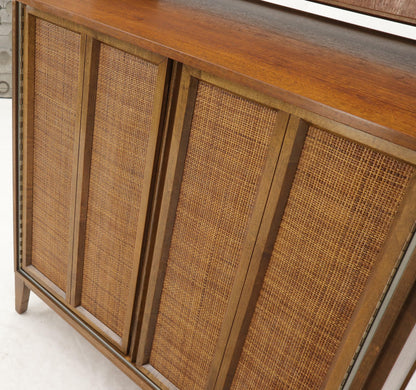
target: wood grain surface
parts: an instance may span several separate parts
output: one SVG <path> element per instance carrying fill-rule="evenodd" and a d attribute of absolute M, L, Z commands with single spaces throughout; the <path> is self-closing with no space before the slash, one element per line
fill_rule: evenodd
<path fill-rule="evenodd" d="M 359 29 L 281 8 L 251 1 L 161 0 L 157 1 L 145 0 L 138 2 L 131 0 L 120 0 L 116 5 L 110 0 L 95 1 L 75 0 L 23 0 L 25 4 L 69 19 L 101 33 L 105 33 L 184 63 L 252 88 L 282 100 L 288 104 L 287 111 L 307 110 L 416 150 L 415 108 L 416 104 L 416 47 L 413 42 Z"/>

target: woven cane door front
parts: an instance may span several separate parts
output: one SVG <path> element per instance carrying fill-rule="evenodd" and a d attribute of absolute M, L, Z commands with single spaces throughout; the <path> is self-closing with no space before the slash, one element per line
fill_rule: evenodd
<path fill-rule="evenodd" d="M 77 276 L 73 283 L 73 302 L 79 314 L 125 351 L 127 350 L 145 220 L 158 135 L 161 107 L 166 75 L 166 59 L 129 47 L 115 47 L 106 43 L 88 39 L 87 50 L 91 59 L 88 111 L 88 117 L 92 118 L 82 130 L 79 184 L 81 191 L 77 205 L 77 212 L 82 226 L 77 232 L 77 256 L 74 267 Z"/>
<path fill-rule="evenodd" d="M 71 224 L 73 216 L 71 211 L 76 171 L 76 162 L 75 155 L 79 132 L 80 88 L 78 84 L 82 70 L 81 55 L 81 35 L 77 33 L 39 18 L 28 16 L 26 24 L 25 59 L 25 72 L 26 104 L 23 142 L 24 146 L 24 231 L 23 236 L 24 254 L 23 265 L 26 271 L 43 282 L 55 293 L 62 297 L 68 292 L 67 277 L 71 259 L 72 237 Z"/>
<path fill-rule="evenodd" d="M 255 237 L 268 191 L 288 119 L 288 115 L 223 88 L 221 84 L 214 84 L 191 77 L 184 71 L 179 105 L 174 131 L 161 214 L 161 226 L 156 239 L 155 263 L 150 278 L 150 286 L 146 312 L 150 315 L 142 333 L 137 363 L 140 369 L 163 386 L 182 389 L 205 389 L 210 379 L 217 349 L 225 346 L 220 340 L 233 287 L 239 267 L 250 258 Z"/>
<path fill-rule="evenodd" d="M 146 219 L 160 129 L 163 123 L 162 114 L 168 75 L 168 62 L 166 58 L 102 35 L 99 40 L 90 36 L 80 27 L 34 10 L 25 10 L 25 79 L 24 160 L 24 195 L 23 269 L 74 311 L 86 322 L 117 346 L 122 352 L 127 352 Z"/>
<path fill-rule="evenodd" d="M 240 341 L 231 371 L 225 380 L 225 387 L 235 390 L 260 389 L 308 389 L 335 388 L 330 375 L 335 375 L 331 368 L 339 363 L 348 343 L 353 354 L 357 348 L 366 326 L 378 304 L 370 299 L 372 289 L 378 289 L 382 292 L 399 260 L 416 218 L 415 211 L 408 194 L 414 192 L 415 166 L 323 130 L 311 126 L 308 131 L 285 210 L 273 246 L 271 256 L 251 319 L 244 330 L 240 330 Z M 405 230 L 391 238 L 390 232 L 397 222 L 407 218 L 409 222 Z M 357 321 L 364 321 L 364 329 L 352 331 Z M 347 365 L 337 379 L 337 389 L 347 370 Z M 403 212 L 406 203 L 411 207 Z M 357 315 L 357 310 L 365 314 Z"/>

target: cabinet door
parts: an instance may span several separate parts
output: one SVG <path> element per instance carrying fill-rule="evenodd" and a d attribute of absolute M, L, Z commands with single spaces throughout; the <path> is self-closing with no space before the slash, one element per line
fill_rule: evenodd
<path fill-rule="evenodd" d="M 24 88 L 23 181 L 23 269 L 39 280 L 63 300 L 69 291 L 68 274 L 72 260 L 72 243 L 73 201 L 75 194 L 79 129 L 81 109 L 83 62 L 82 54 L 85 41 L 79 33 L 26 13 L 25 25 Z"/>
<path fill-rule="evenodd" d="M 415 274 L 415 263 L 403 261 L 403 251 L 409 242 L 416 219 L 416 185 L 415 152 L 395 147 L 368 137 L 378 151 L 347 138 L 355 135 L 353 130 L 342 132 L 342 136 L 310 125 L 285 210 L 281 215 L 272 194 L 265 215 L 271 216 L 264 219 L 259 235 L 268 238 L 265 243 L 258 241 L 258 250 L 264 253 L 261 262 L 253 258 L 241 297 L 216 388 L 247 389 L 330 389 L 339 388 L 351 365 L 358 361 L 355 371 L 371 369 L 371 357 L 380 349 L 374 344 L 358 360 L 356 353 L 361 346 L 390 285 L 399 285 L 398 278 L 394 284 L 392 278 L 400 264 L 403 268 L 401 272 Z M 408 291 L 399 296 L 392 290 L 389 295 L 394 297 L 390 305 L 397 313 Z M 380 311 L 379 322 L 394 321 Z M 352 388 L 361 388 L 362 384 L 355 383 Z"/>
<path fill-rule="evenodd" d="M 272 100 L 193 70 L 185 69 L 182 75 L 181 88 L 173 133 L 160 216 L 146 306 L 144 312 L 137 362 L 139 368 L 162 386 L 184 389 L 201 389 L 212 386 L 232 320 L 233 310 L 239 295 L 231 293 L 244 277 L 242 273 L 250 259 L 274 172 L 281 152 L 283 139 L 286 133 L 293 135 L 302 134 L 300 121 L 290 122 L 287 114 L 275 108 Z"/>
<path fill-rule="evenodd" d="M 24 173 L 24 270 L 72 309 L 85 321 L 125 352 L 128 348 L 131 321 L 149 198 L 151 192 L 154 162 L 157 158 L 158 139 L 168 75 L 168 59 L 97 33 L 92 37 L 90 31 L 41 12 L 31 10 L 26 12 L 25 96 Z"/>
<path fill-rule="evenodd" d="M 130 326 L 139 268 L 139 264 L 157 146 L 163 100 L 167 74 L 167 59 L 103 37 L 100 41 L 88 38 L 86 48 L 86 59 L 84 116 L 81 128 L 80 152 L 77 200 L 75 214 L 75 225 L 74 262 L 72 272 L 71 304 L 84 319 L 91 323 L 126 352 L 128 346 Z"/>

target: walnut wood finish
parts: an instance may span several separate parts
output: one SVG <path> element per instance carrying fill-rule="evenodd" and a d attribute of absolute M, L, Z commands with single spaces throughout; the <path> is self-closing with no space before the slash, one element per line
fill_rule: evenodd
<path fill-rule="evenodd" d="M 416 285 L 413 285 L 412 289 L 407 299 L 397 320 L 389 333 L 387 342 L 384 345 L 381 350 L 378 358 L 365 384 L 365 388 L 371 390 L 377 390 L 382 388 L 384 382 L 387 378 L 399 354 L 406 342 L 408 337 L 415 326 L 416 320 Z M 411 371 L 413 373 L 416 367 L 416 361 L 415 364 Z"/>
<path fill-rule="evenodd" d="M 122 356 L 107 343 L 98 337 L 93 329 L 78 319 L 67 309 L 63 306 L 62 302 L 57 301 L 56 298 L 35 281 L 29 279 L 31 275 L 25 275 L 17 271 L 16 276 L 17 283 L 21 282 L 38 296 L 53 310 L 66 321 L 107 358 L 111 361 L 128 376 L 140 386 L 144 390 L 154 390 L 156 389 L 147 378 L 132 369 L 132 366 L 126 358 Z"/>
<path fill-rule="evenodd" d="M 111 0 L 102 0 L 98 7 L 92 2 L 81 0 L 24 0 L 25 4 L 53 13 L 84 25 L 99 32 L 108 34 L 184 63 L 237 82 L 286 101 L 285 111 L 295 112 L 307 110 L 416 150 L 416 137 L 413 108 L 416 104 L 416 78 L 414 67 L 416 60 L 416 46 L 411 42 L 344 26 L 280 8 L 248 1 L 202 1 L 144 0 L 139 2 L 128 0 L 118 2 L 116 8 Z"/>
<path fill-rule="evenodd" d="M 232 376 L 236 368 L 243 344 L 257 300 L 273 247 L 273 242 L 281 221 L 302 148 L 307 129 L 307 124 L 297 118 L 292 118 L 288 125 L 278 163 L 274 175 L 258 236 L 251 260 L 239 274 L 240 283 L 239 290 L 233 291 L 233 296 L 237 296 L 236 302 L 235 315 L 230 324 L 231 328 L 227 334 L 227 345 L 217 355 L 218 360 L 214 362 L 211 372 L 212 385 L 214 389 L 230 388 Z"/>
<path fill-rule="evenodd" d="M 71 274 L 72 286 L 72 298 L 71 305 L 75 306 L 80 315 L 88 322 L 92 322 L 96 326 L 101 329 L 104 334 L 118 344 L 123 352 L 127 352 L 129 341 L 129 333 L 135 296 L 135 290 L 140 262 L 140 256 L 145 225 L 147 206 L 151 184 L 154 161 L 159 142 L 159 127 L 163 125 L 163 118 L 161 112 L 164 105 L 164 100 L 168 61 L 164 57 L 145 51 L 126 43 L 107 37 L 99 37 L 100 41 L 88 36 L 87 43 L 83 108 L 83 114 L 81 129 L 77 193 L 75 221 L 74 250 L 73 265 Z M 82 306 L 82 300 L 84 264 L 84 257 L 87 222 L 91 164 L 91 155 L 94 151 L 93 140 L 96 101 L 97 97 L 97 81 L 99 65 L 100 48 L 104 43 L 109 47 L 116 48 L 120 53 L 129 53 L 154 65 L 157 75 L 155 86 L 154 98 L 151 115 L 151 128 L 147 153 L 143 175 L 143 193 L 141 199 L 140 212 L 137 224 L 133 254 L 131 279 L 129 283 L 124 286 L 128 290 L 127 311 L 120 337 L 102 322 L 98 320 Z M 125 259 L 128 263 L 131 259 Z M 140 99 L 140 95 L 135 98 Z"/>
<path fill-rule="evenodd" d="M 161 113 L 165 100 L 165 87 L 169 60 L 161 56 L 106 36 L 100 36 L 98 41 L 84 32 L 80 34 L 81 43 L 77 106 L 77 123 L 81 124 L 74 129 L 74 161 L 71 165 L 73 172 L 71 203 L 68 213 L 72 221 L 69 230 L 71 234 L 70 260 L 68 264 L 67 282 L 68 294 L 51 281 L 31 264 L 31 238 L 32 228 L 31 224 L 32 202 L 33 129 L 33 73 L 35 25 L 37 20 L 46 21 L 52 25 L 80 33 L 79 26 L 58 17 L 33 9 L 25 13 L 25 55 L 24 62 L 25 97 L 24 118 L 25 130 L 23 139 L 25 160 L 23 164 L 24 168 L 23 202 L 24 206 L 24 215 L 23 250 L 25 254 L 23 261 L 25 271 L 45 286 L 59 299 L 75 307 L 80 305 L 85 229 L 89 183 L 90 159 L 92 144 L 92 128 L 94 124 L 94 114 L 100 41 L 154 64 L 157 70 L 153 107 L 151 114 L 152 129 L 149 144 L 147 162 L 144 173 L 144 193 L 142 199 L 142 213 L 138 225 L 131 280 L 131 288 L 128 293 L 129 297 L 127 303 L 128 311 L 123 327 L 123 337 L 120 337 L 80 306 L 79 315 L 99 329 L 126 352 L 129 344 L 129 331 L 131 324 L 131 316 L 135 299 L 135 291 L 143 234 L 145 225 L 148 195 L 153 169 L 153 161 L 156 155 L 155 151 L 159 142 L 159 127 L 164 125 Z M 74 241 L 72 246 L 72 236 Z"/>
<path fill-rule="evenodd" d="M 159 251 L 154 256 L 153 273 L 150 277 L 149 284 L 150 288 L 143 319 L 142 340 L 139 344 L 139 353 L 137 360 L 138 367 L 148 362 L 158 310 L 159 300 L 166 264 L 172 232 L 172 219 L 175 215 L 175 211 L 178 193 L 177 192 L 181 186 L 182 172 L 174 173 L 177 169 L 183 167 L 183 153 L 186 153 L 189 122 L 194 111 L 195 88 L 197 87 L 197 80 L 206 81 L 227 91 L 267 106 L 273 107 L 275 102 L 267 97 L 252 91 L 246 91 L 242 88 L 194 69 L 186 68 L 183 73 L 183 78 L 177 113 L 177 122 L 173 134 L 172 155 L 168 171 L 168 178 L 177 177 L 173 183 L 170 178 L 166 187 L 162 207 L 161 222 L 162 228 L 156 240 L 155 248 Z M 239 256 L 239 264 L 238 268 L 223 324 L 217 341 L 212 364 L 207 375 L 209 389 L 213 386 L 234 317 L 234 312 L 238 302 L 238 293 L 241 289 L 257 235 L 258 227 L 263 216 L 263 210 L 269 191 L 270 185 L 280 153 L 282 142 L 289 118 L 287 114 L 279 110 L 276 123 L 268 150 L 268 155 L 264 168 L 256 202 L 250 220 L 246 237 Z M 154 367 L 146 365 L 148 371 L 155 373 Z M 170 220 L 169 226 L 165 227 L 162 223 Z M 223 131 L 220 126 L 215 130 L 218 132 Z M 181 139 L 181 145 L 176 144 Z M 207 133 L 213 129 L 206 129 Z M 165 216 L 170 213 L 170 217 Z M 162 229 L 166 229 L 165 234 Z"/>
<path fill-rule="evenodd" d="M 59 188 L 54 187 L 52 182 L 50 190 L 61 191 L 57 198 L 49 198 L 49 205 L 54 212 L 62 211 L 69 220 L 73 213 L 73 206 L 75 197 L 78 151 L 77 147 L 78 129 L 81 115 L 82 81 L 85 40 L 79 33 L 75 24 L 63 22 L 65 26 L 56 19 L 52 25 L 46 20 L 37 19 L 34 14 L 25 11 L 24 20 L 23 86 L 24 93 L 23 112 L 23 178 L 24 184 L 22 189 L 23 197 L 23 255 L 22 262 L 28 273 L 46 280 L 50 275 L 42 275 L 36 267 L 32 265 L 33 245 L 33 237 L 35 233 L 38 240 L 38 245 L 48 251 L 43 244 L 39 241 L 41 226 L 33 229 L 34 220 L 33 205 L 35 200 L 33 196 L 35 142 L 34 131 L 38 131 L 39 137 L 46 128 L 46 122 L 39 121 L 36 126 L 35 119 L 41 117 L 45 121 L 45 112 L 37 112 L 36 101 L 35 81 L 36 73 L 36 31 L 38 22 L 45 26 L 53 26 L 60 31 L 71 34 L 79 40 L 79 52 L 72 53 L 77 59 L 78 63 L 71 73 L 76 75 L 76 79 L 71 80 L 71 91 L 74 95 L 74 107 L 75 117 L 68 116 L 69 107 L 60 107 L 57 101 L 58 110 L 53 117 L 56 121 L 61 120 L 62 132 L 55 126 L 55 136 L 64 138 L 69 135 L 74 138 L 71 144 L 72 150 L 61 150 L 61 154 L 66 156 L 59 162 L 65 166 L 64 160 L 72 162 L 63 176 L 59 174 L 54 178 L 61 182 L 71 172 L 67 185 L 71 189 L 69 194 Z M 63 291 L 65 282 L 62 273 L 66 274 L 65 266 L 61 266 L 59 272 L 53 271 L 54 278 L 47 282 L 48 287 L 61 299 L 65 299 L 66 291 Z M 61 262 L 71 264 L 66 258 L 70 257 L 71 248 L 68 244 L 72 237 L 72 226 L 67 226 L 63 223 L 64 230 L 57 229 L 60 233 L 53 233 L 53 228 L 44 235 L 56 238 L 61 235 L 65 235 L 62 246 L 62 251 L 66 252 L 64 248 L 68 248 L 68 254 L 62 254 Z M 42 145 L 37 153 L 48 155 L 59 145 L 53 141 L 44 145 L 39 139 L 37 143 Z M 47 177 L 43 172 L 51 164 L 46 164 L 42 167 L 36 167 L 42 188 Z M 65 203 L 71 204 L 68 210 L 60 203 L 60 199 L 64 193 L 67 198 Z M 56 90 L 52 92 L 45 89 L 43 93 L 48 97 L 48 92 L 52 95 L 60 93 Z M 45 52 L 44 59 L 51 60 L 51 53 Z M 61 243 L 60 240 L 53 240 L 52 244 L 58 247 Z M 38 199 L 43 190 L 50 197 L 45 186 L 38 194 Z M 47 44 L 44 39 L 39 46 L 46 48 Z M 47 208 L 45 203 L 39 207 L 44 212 Z M 45 74 L 48 78 L 48 70 L 44 70 L 38 74 Z M 64 81 L 59 78 L 60 86 L 63 89 Z M 55 124 L 51 118 L 51 124 Z M 49 261 L 52 255 L 48 255 Z M 60 281 L 60 287 L 56 279 Z M 50 86 L 55 85 L 52 81 Z M 52 125 L 49 131 L 52 132 Z"/>
<path fill-rule="evenodd" d="M 383 383 L 391 369 L 407 338 L 416 323 L 415 313 L 416 297 L 416 289 L 415 285 L 416 275 L 416 252 L 414 252 L 403 272 L 399 284 L 391 298 L 390 303 L 373 337 L 370 345 L 351 384 L 351 388 L 358 388 L 363 387 L 367 389 L 374 389 L 381 388 Z M 391 319 L 398 318 L 394 324 Z"/>
<path fill-rule="evenodd" d="M 104 0 L 98 5 L 91 1 L 24 0 L 31 17 L 38 17 L 81 34 L 82 41 L 79 92 L 79 143 L 74 153 L 74 175 L 71 212 L 75 216 L 72 224 L 73 242 L 66 295 L 32 266 L 27 255 L 21 271 L 19 247 L 20 223 L 28 240 L 23 248 L 23 254 L 27 253 L 31 230 L 30 217 L 32 142 L 29 130 L 23 140 L 23 202 L 27 207 L 22 221 L 19 216 L 21 175 L 19 171 L 18 150 L 19 114 L 22 106 L 27 129 L 31 127 L 33 88 L 32 71 L 27 60 L 33 53 L 31 23 L 26 30 L 24 105 L 14 100 L 14 151 L 16 310 L 20 313 L 26 311 L 30 288 L 143 388 L 176 388 L 149 361 L 178 199 L 199 80 L 279 112 L 278 128 L 274 131 L 265 169 L 262 173 L 253 213 L 226 311 L 209 371 L 206 388 L 219 390 L 230 386 L 260 290 L 274 241 L 287 201 L 308 125 L 316 126 L 412 165 L 416 165 L 416 130 L 414 123 L 416 100 L 416 48 L 411 42 L 352 28 L 253 1 L 151 0 L 123 0 L 117 4 Z M 152 142 L 145 174 L 146 197 L 139 206 L 145 211 L 140 218 L 134 245 L 134 268 L 127 299 L 128 311 L 121 338 L 82 307 L 83 259 L 86 224 L 88 219 L 87 208 L 100 41 L 159 65 L 159 69 L 152 121 Z M 327 375 L 325 389 L 339 388 L 371 317 L 383 294 L 399 255 L 415 225 L 416 177 L 393 223 L 392 230 Z M 398 348 L 386 347 L 378 354 L 388 338 L 396 339 L 400 320 L 394 325 L 416 277 L 415 253 L 400 284 L 354 379 L 354 388 L 361 388 L 366 381 L 385 380 L 376 373 L 387 353 L 398 354 Z M 16 88 L 19 58 L 15 50 L 14 63 Z"/>
<path fill-rule="evenodd" d="M 158 308 L 166 265 L 166 259 L 163 259 L 163 255 L 166 257 L 168 253 L 170 236 L 169 232 L 173 227 L 176 207 L 179 195 L 180 185 L 180 181 L 182 176 L 187 144 L 189 136 L 191 117 L 197 86 L 197 80 L 191 80 L 189 72 L 182 76 L 180 89 L 182 93 L 178 98 L 177 117 L 174 126 L 170 148 L 169 158 L 164 186 L 166 195 L 163 197 L 161 207 L 159 219 L 157 236 L 155 239 L 152 265 L 148 281 L 148 287 L 143 314 L 142 325 L 138 347 L 138 352 L 136 357 L 136 363 L 139 367 L 148 362 L 150 354 Z"/>
<path fill-rule="evenodd" d="M 328 389 L 339 384 L 342 376 L 348 368 L 359 344 L 372 316 L 377 310 L 378 303 L 382 299 L 392 275 L 392 270 L 395 270 L 401 259 L 401 255 L 408 244 L 414 230 L 416 218 L 416 176 L 413 176 L 408 185 L 406 193 L 393 222 L 386 240 L 352 318 L 345 332 L 342 342 L 326 379 L 326 385 Z M 388 331 L 392 326 L 416 278 L 416 265 L 414 260 L 407 268 L 407 272 L 393 298 L 391 303 L 385 313 L 382 323 L 377 329 L 374 342 L 366 355 L 364 362 L 360 367 L 358 373 L 354 379 L 352 388 L 361 388 L 370 371 L 379 352 L 380 347 L 386 339 Z"/>
<path fill-rule="evenodd" d="M 24 313 L 27 309 L 29 300 L 30 293 L 30 289 L 26 286 L 23 280 L 16 274 L 15 277 L 15 308 L 16 312 L 20 314 Z"/>
<path fill-rule="evenodd" d="M 92 131 L 87 131 L 87 127 L 93 128 L 94 118 L 97 81 L 99 53 L 100 43 L 88 36 L 86 44 L 84 79 L 83 104 L 82 111 L 84 114 L 81 119 L 78 166 L 78 181 L 76 186 L 77 192 L 76 197 L 77 201 L 74 207 L 75 216 L 74 221 L 74 241 L 72 255 L 72 261 L 69 276 L 68 285 L 70 286 L 69 303 L 74 306 L 79 306 L 81 299 L 81 288 L 77 288 L 82 283 L 82 270 L 83 264 L 84 242 L 83 238 L 85 234 L 88 195 L 89 175 L 91 159 L 92 139 Z"/>
<path fill-rule="evenodd" d="M 146 237 L 148 243 L 145 247 L 142 262 L 142 266 L 139 275 L 140 280 L 138 281 L 139 287 L 136 295 L 136 301 L 138 304 L 135 309 L 134 321 L 132 325 L 132 335 L 130 353 L 134 361 L 137 355 L 141 326 L 143 325 L 142 321 L 146 318 L 144 314 L 145 306 L 145 300 L 148 290 L 149 277 L 152 267 L 152 259 L 157 231 L 159 214 L 161 210 L 161 204 L 164 185 L 170 145 L 172 137 L 172 131 L 177 106 L 177 102 L 182 69 L 182 65 L 178 63 L 174 63 L 170 73 L 171 77 L 168 89 L 166 87 L 167 97 L 165 109 L 163 114 L 165 118 L 164 128 L 160 138 L 160 143 L 158 151 L 159 158 L 156 167 L 156 171 L 153 176 L 154 180 L 153 191 L 149 197 L 152 201 L 151 206 L 152 211 L 149 213 L 148 230 Z"/>
<path fill-rule="evenodd" d="M 414 208 L 416 187 L 414 178 L 409 184 L 407 194 L 397 215 L 396 219 L 379 258 L 365 289 L 349 325 L 344 335 L 337 353 L 328 372 L 324 389 L 338 388 L 342 382 L 366 327 L 378 304 L 398 259 L 397 256 L 406 245 L 411 234 L 416 216 Z M 264 223 L 259 233 L 257 250 L 264 251 L 262 263 L 253 259 L 240 299 L 240 305 L 237 311 L 225 354 L 215 389 L 229 388 L 239 356 L 247 329 L 260 288 L 270 252 L 270 248 L 265 250 L 261 246 L 266 238 L 272 236 L 279 226 L 283 206 L 277 202 L 284 202 L 284 198 L 277 196 L 278 190 L 271 190 L 270 203 L 265 213 Z M 392 325 L 411 286 L 415 279 L 414 264 L 412 260 L 405 272 L 405 277 L 400 282 L 400 287 L 396 290 L 382 323 L 379 327 L 364 361 L 360 366 L 352 388 L 357 389 L 362 388 L 362 378 L 366 378 L 381 346 L 385 340 L 386 334 Z M 278 175 L 276 181 L 283 179 Z M 287 185 L 282 188 L 288 190 Z M 296 277 L 293 277 L 295 283 Z"/>

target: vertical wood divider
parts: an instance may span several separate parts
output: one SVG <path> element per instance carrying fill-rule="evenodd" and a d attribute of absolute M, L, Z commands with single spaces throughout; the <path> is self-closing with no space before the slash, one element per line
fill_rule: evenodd
<path fill-rule="evenodd" d="M 136 288 L 138 283 L 143 239 L 145 232 L 146 222 L 148 218 L 149 207 L 148 207 L 150 196 L 154 182 L 153 174 L 156 164 L 158 158 L 157 154 L 160 144 L 160 134 L 162 133 L 164 121 L 161 114 L 163 113 L 166 99 L 166 93 L 168 89 L 168 81 L 167 74 L 170 67 L 170 63 L 168 59 L 164 59 L 158 63 L 158 71 L 152 115 L 152 124 L 147 151 L 143 185 L 143 190 L 140 207 L 140 213 L 138 222 L 133 256 L 134 258 L 133 268 L 130 283 L 129 294 L 127 304 L 127 316 L 123 330 L 122 345 L 122 350 L 127 352 L 129 340 L 130 340 L 129 334 L 132 326 L 132 319 L 136 293 Z"/>
<path fill-rule="evenodd" d="M 283 111 L 279 111 L 277 124 L 272 135 L 267 158 L 258 191 L 258 195 L 254 207 L 254 211 L 249 223 L 249 230 L 244 245 L 242 249 L 241 258 L 233 285 L 224 319 L 214 354 L 213 361 L 210 368 L 208 380 L 207 389 L 213 389 L 223 357 L 228 339 L 233 323 L 234 318 L 239 302 L 240 295 L 252 257 L 260 226 L 269 194 L 271 185 L 282 149 L 283 142 L 288 125 L 290 116 Z"/>
<path fill-rule="evenodd" d="M 24 115 L 23 120 L 23 211 L 23 221 L 22 225 L 23 231 L 23 246 L 22 263 L 23 267 L 29 266 L 31 262 L 32 234 L 32 224 L 33 170 L 33 129 L 34 101 L 34 69 L 35 47 L 35 40 L 36 26 L 34 17 L 25 10 L 24 21 L 24 52 L 23 57 L 24 71 L 24 84 L 23 88 L 24 92 L 23 111 Z"/>
<path fill-rule="evenodd" d="M 155 240 L 154 253 L 151 272 L 149 277 L 148 288 L 144 310 L 140 337 L 139 338 L 138 351 L 136 361 L 136 365 L 140 367 L 148 361 L 150 354 L 162 289 L 173 225 L 176 214 L 176 207 L 179 197 L 180 188 L 189 137 L 192 118 L 198 84 L 198 80 L 191 77 L 190 72 L 184 67 L 181 80 L 176 114 L 178 119 L 175 123 L 173 131 L 169 156 L 168 169 L 166 173 L 165 188 L 161 206 L 159 221 L 163 222 Z"/>
<path fill-rule="evenodd" d="M 74 247 L 73 242 L 74 238 L 75 222 L 74 218 L 76 210 L 78 175 L 79 162 L 80 144 L 80 140 L 83 112 L 82 107 L 84 92 L 84 86 L 86 55 L 87 38 L 86 34 L 81 34 L 80 63 L 79 67 L 78 84 L 77 109 L 77 121 L 78 125 L 75 136 L 75 144 L 73 156 L 73 164 L 71 188 L 72 190 L 70 206 L 70 216 L 72 216 L 69 232 L 70 232 L 70 238 L 69 242 L 73 244 L 70 247 L 70 252 L 68 262 L 68 275 L 67 284 L 69 293 L 66 294 L 66 301 L 69 305 L 71 301 L 72 281 L 72 270 L 74 255 Z"/>
<path fill-rule="evenodd" d="M 234 317 L 229 319 L 230 323 L 227 327 L 227 338 L 223 340 L 226 344 L 222 354 L 217 354 L 217 360 L 211 368 L 210 376 L 209 389 L 213 388 L 217 390 L 231 387 L 232 380 L 244 343 L 245 339 L 262 285 L 263 280 L 271 255 L 276 237 L 289 195 L 293 179 L 295 175 L 308 127 L 307 123 L 291 115 L 277 165 L 273 175 L 273 181 L 269 192 L 266 206 L 262 218 L 261 224 L 249 264 L 245 268 L 240 270 L 238 276 L 239 282 L 235 284 L 235 289 L 232 293 L 233 301 L 229 303 L 234 306 Z"/>
<path fill-rule="evenodd" d="M 154 238 L 157 231 L 158 219 L 160 211 L 168 154 L 172 132 L 173 121 L 177 102 L 182 65 L 176 62 L 168 61 L 168 65 L 165 89 L 164 103 L 160 117 L 165 119 L 160 123 L 161 131 L 155 155 L 156 157 L 151 190 L 149 197 L 148 228 L 142 241 L 147 243 L 143 249 L 142 263 L 141 262 L 137 280 L 138 286 L 135 297 L 135 305 L 133 315 L 133 321 L 131 329 L 129 356 L 133 362 L 136 360 L 138 345 L 138 340 L 142 322 L 145 299 L 146 296 L 154 246 Z"/>
<path fill-rule="evenodd" d="M 72 258 L 69 264 L 69 277 L 68 284 L 70 287 L 69 300 L 69 304 L 74 307 L 80 305 L 82 286 L 82 273 L 85 237 L 89 181 L 92 146 L 92 140 L 94 121 L 98 67 L 100 43 L 91 37 L 87 35 L 85 46 L 85 58 L 84 62 L 83 83 L 79 140 L 77 168 L 75 176 L 76 183 L 74 201 L 73 237 Z"/>

